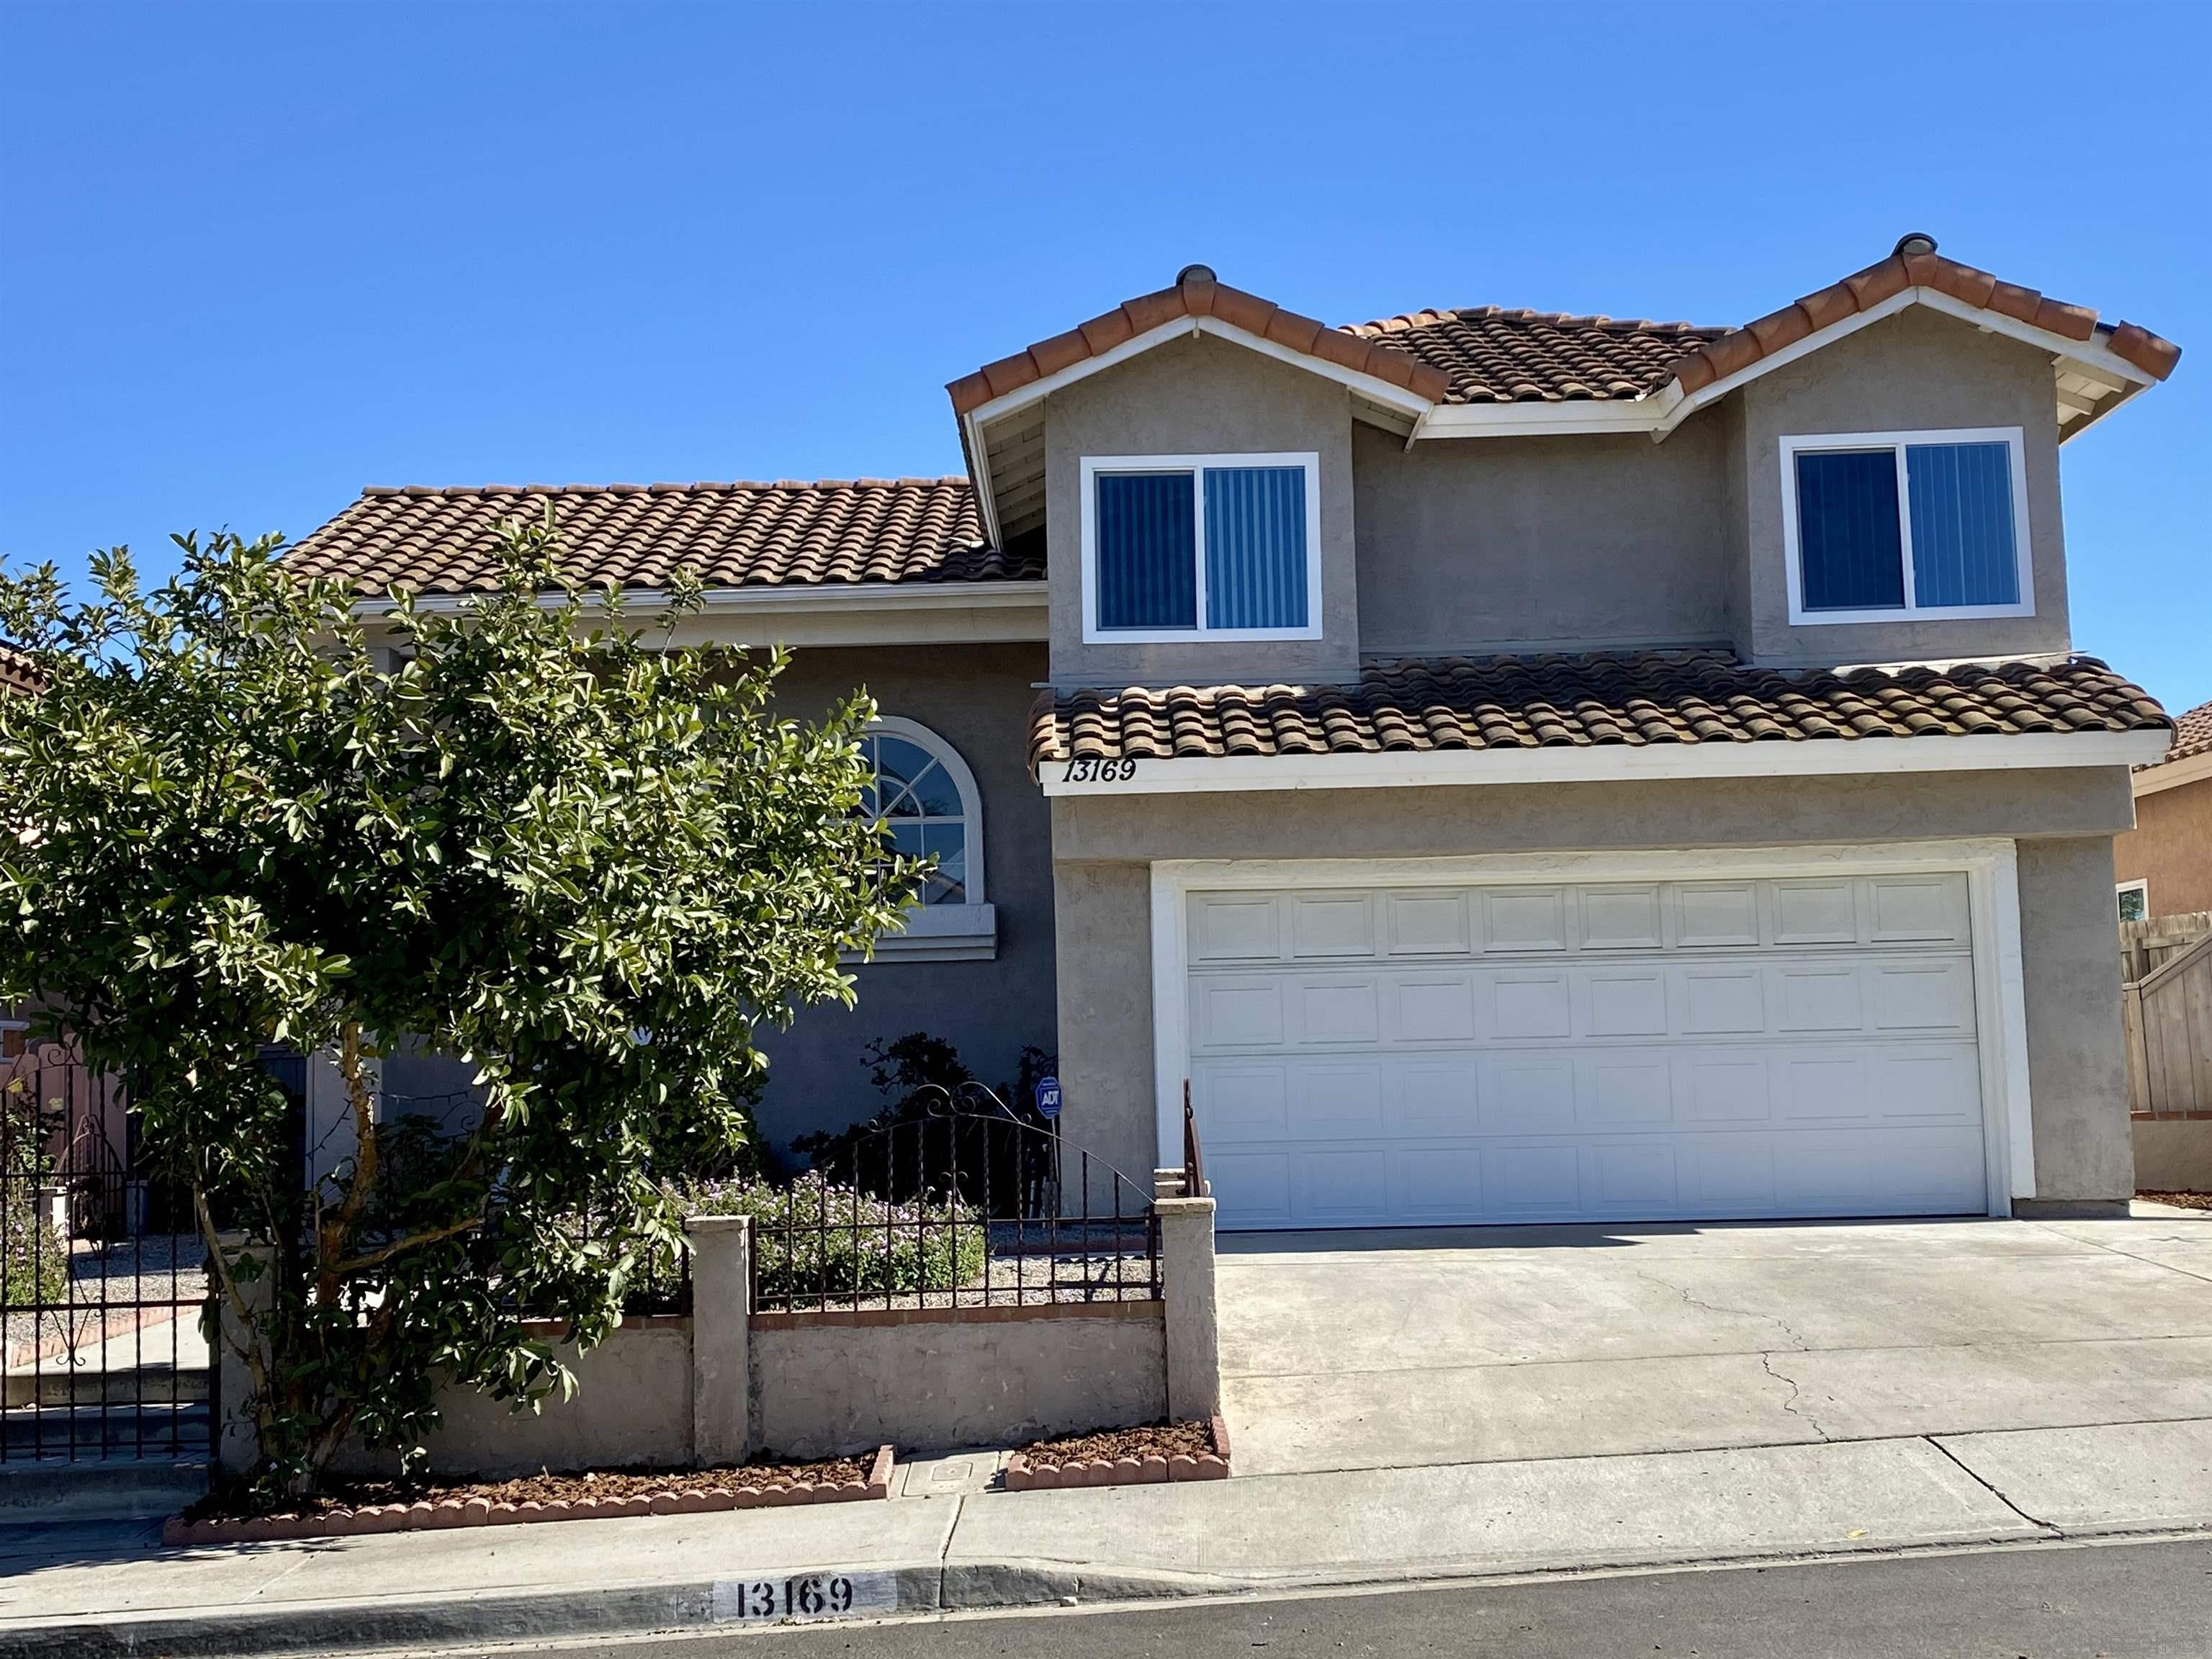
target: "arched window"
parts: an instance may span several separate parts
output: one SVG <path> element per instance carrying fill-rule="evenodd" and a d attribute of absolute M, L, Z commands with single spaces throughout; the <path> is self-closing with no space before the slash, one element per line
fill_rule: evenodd
<path fill-rule="evenodd" d="M 911 720 L 885 715 L 873 723 L 863 739 L 865 754 L 876 781 L 863 802 L 864 810 L 881 815 L 888 840 L 903 855 L 936 858 L 936 868 L 925 878 L 902 932 L 879 936 L 874 950 L 878 957 L 919 957 L 939 960 L 988 958 L 995 953 L 995 915 L 986 897 L 982 802 L 972 773 L 957 750 L 935 732 Z"/>

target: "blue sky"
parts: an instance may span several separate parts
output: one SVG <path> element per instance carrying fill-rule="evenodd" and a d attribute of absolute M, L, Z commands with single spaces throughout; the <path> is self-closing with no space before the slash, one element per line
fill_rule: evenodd
<path fill-rule="evenodd" d="M 960 470 L 944 381 L 1206 261 L 1228 281 L 1334 323 L 1428 306 L 1486 303 L 1741 322 L 1881 256 L 1905 229 L 1928 229 L 1957 258 L 2164 332 L 2187 350 L 2177 376 L 2064 449 L 2075 639 L 2179 708 L 2212 697 L 2212 7 L 1137 6 L 58 5 L 0 4 L 0 553 L 79 568 L 87 549 L 126 540 L 158 567 L 169 531 L 194 526 L 305 533 L 367 485 L 890 475 Z"/>

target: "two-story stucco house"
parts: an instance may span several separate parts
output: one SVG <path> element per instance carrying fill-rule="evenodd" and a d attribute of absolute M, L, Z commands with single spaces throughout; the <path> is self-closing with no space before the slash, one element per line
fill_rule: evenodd
<path fill-rule="evenodd" d="M 712 585 L 696 634 L 794 647 L 794 708 L 868 687 L 886 715 L 874 744 L 894 836 L 941 860 L 927 903 L 863 966 L 858 1012 L 811 1012 L 777 1042 L 763 1125 L 774 1139 L 867 1114 L 863 1042 L 925 1030 L 997 1079 L 1025 1042 L 1058 1053 L 1067 1138 L 1133 1173 L 1178 1158 L 1187 1088 L 1229 1227 L 2046 1211 L 2124 1200 L 2133 1191 L 2113 942 L 2113 836 L 2130 827 L 2130 769 L 2165 751 L 2166 715 L 2116 672 L 2070 652 L 2058 446 L 2172 369 L 2171 343 L 1948 260 L 1918 236 L 1870 267 L 1737 329 L 1468 308 L 1333 329 L 1221 283 L 1205 268 L 951 383 L 967 477 L 815 483 L 373 490 L 300 546 L 301 567 L 355 578 L 368 609 L 398 584 L 457 597 L 489 580 L 495 522 L 552 505 L 580 573 L 651 595 L 684 562 Z"/>

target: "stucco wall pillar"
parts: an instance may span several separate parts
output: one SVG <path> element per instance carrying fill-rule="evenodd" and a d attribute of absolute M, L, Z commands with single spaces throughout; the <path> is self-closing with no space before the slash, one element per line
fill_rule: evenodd
<path fill-rule="evenodd" d="M 1159 1222 L 1162 1278 L 1164 1307 L 1168 1409 L 1171 1421 L 1212 1418 L 1219 1407 L 1220 1382 L 1216 1298 L 1215 1200 L 1209 1198 L 1160 1198 L 1153 1206 Z"/>
<path fill-rule="evenodd" d="M 706 1468 L 743 1464 L 749 1454 L 750 1436 L 750 1324 L 751 1276 L 750 1218 L 744 1216 L 693 1216 L 684 1224 L 692 1250 L 693 1449 L 695 1464 Z"/>
<path fill-rule="evenodd" d="M 2098 836 L 2021 840 L 2017 844 L 2023 972 L 2038 1194 L 2033 1200 L 2015 1200 L 2015 1214 L 2118 1213 L 2136 1191 L 2127 1090 L 2110 837 Z"/>
<path fill-rule="evenodd" d="M 211 1273 L 209 1294 L 216 1309 L 217 1340 L 214 1358 L 216 1377 L 216 1455 L 220 1471 L 224 1477 L 242 1478 L 252 1471 L 261 1455 L 258 1425 L 247 1405 L 256 1388 L 247 1354 L 267 1352 L 259 1322 L 274 1306 L 273 1256 L 266 1244 L 250 1244 L 243 1233 L 226 1233 L 218 1236 L 219 1249 L 235 1273 L 248 1263 L 258 1264 L 259 1276 L 239 1280 L 242 1311 Z"/>

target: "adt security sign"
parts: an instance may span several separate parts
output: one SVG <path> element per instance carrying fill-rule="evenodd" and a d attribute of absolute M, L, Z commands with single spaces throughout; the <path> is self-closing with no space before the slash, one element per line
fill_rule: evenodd
<path fill-rule="evenodd" d="M 1035 1088 L 1036 1107 L 1040 1115 L 1048 1121 L 1056 1119 L 1061 1114 L 1063 1095 L 1060 1082 L 1056 1077 L 1047 1076 L 1037 1082 Z"/>

